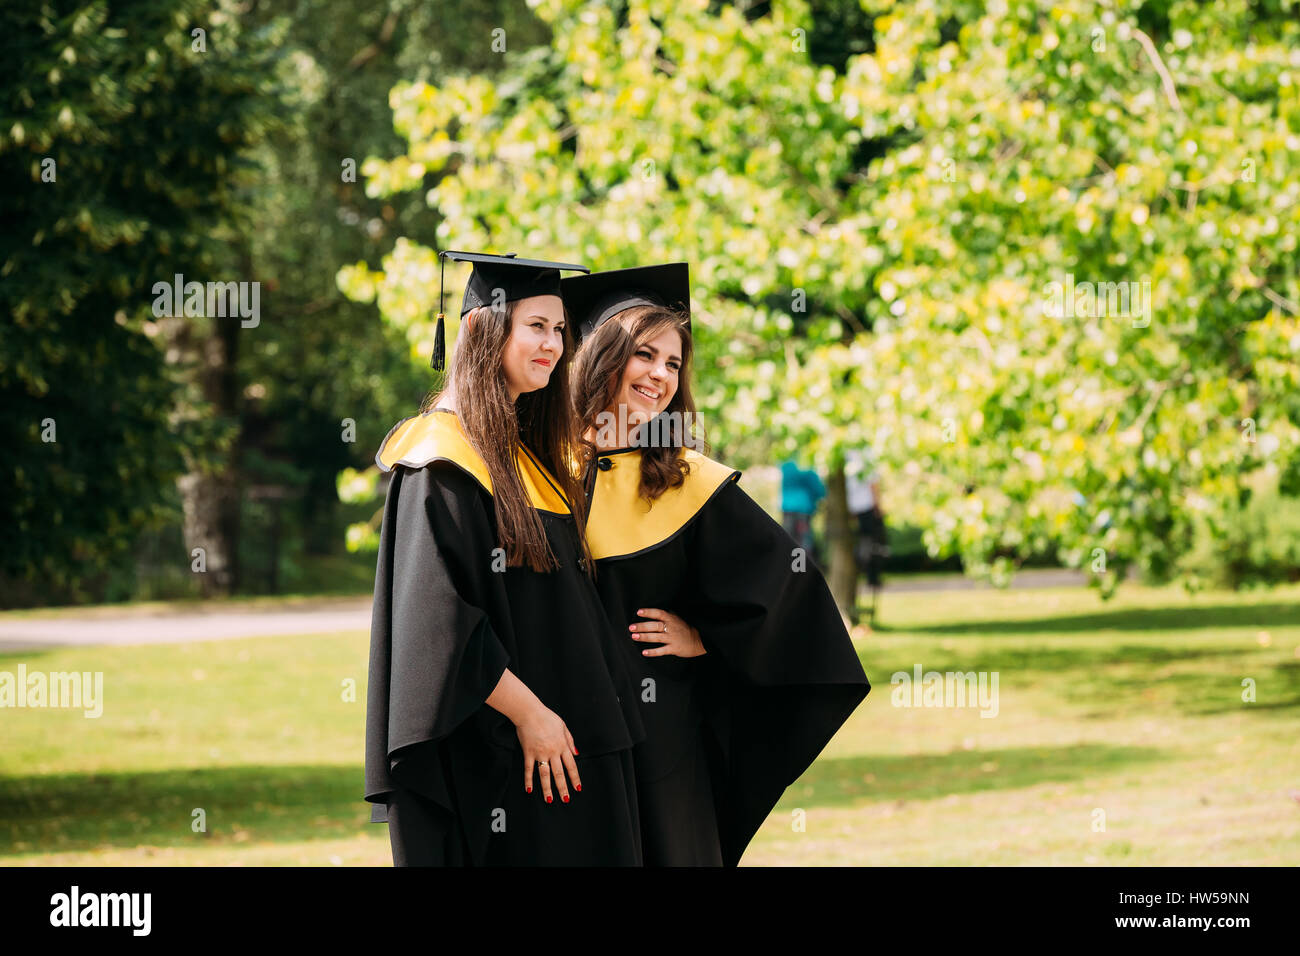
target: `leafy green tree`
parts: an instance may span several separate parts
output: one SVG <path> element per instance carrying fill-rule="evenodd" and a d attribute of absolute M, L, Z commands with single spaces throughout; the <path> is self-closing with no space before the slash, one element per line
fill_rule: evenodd
<path fill-rule="evenodd" d="M 202 279 L 233 278 L 226 225 L 235 217 L 238 155 L 261 136 L 268 118 L 257 80 L 266 51 L 252 36 L 237 44 L 238 28 L 218 2 L 116 2 L 9 4 L 0 13 L 0 29 L 12 54 L 1 58 L 0 174 L 4 180 L 5 229 L 0 239 L 0 392 L 6 412 L 4 518 L 15 534 L 0 563 L 13 601 L 53 594 L 75 598 L 93 592 L 111 568 L 124 560 L 139 529 L 158 523 L 176 503 L 175 479 L 209 472 L 231 439 L 230 421 L 212 413 L 211 398 L 222 386 L 203 365 L 182 360 L 194 343 L 220 334 L 202 320 L 162 319 L 153 313 L 153 285 L 179 274 Z M 208 560 L 213 579 L 229 573 L 219 541 Z"/>
<path fill-rule="evenodd" d="M 1298 25 L 1285 4 L 1095 4 L 994 3 L 978 14 L 960 2 L 900 6 L 876 23 L 877 53 L 854 60 L 839 97 L 864 130 L 906 130 L 916 141 L 875 164 L 860 196 L 883 259 L 873 278 L 875 331 L 864 350 L 831 352 L 819 373 L 844 373 L 876 394 L 871 425 L 898 465 L 913 472 L 907 502 L 936 550 L 958 550 L 969 567 L 1003 578 L 1020 555 L 1051 546 L 1109 593 L 1132 563 L 1152 581 L 1175 576 L 1198 517 L 1230 516 L 1253 480 L 1278 481 L 1300 458 L 1299 286 L 1294 255 L 1300 215 L 1294 172 L 1298 103 L 1293 91 Z M 950 42 L 941 42 L 939 26 L 954 19 L 963 25 Z M 1106 293 L 1085 303 L 1085 282 Z"/>

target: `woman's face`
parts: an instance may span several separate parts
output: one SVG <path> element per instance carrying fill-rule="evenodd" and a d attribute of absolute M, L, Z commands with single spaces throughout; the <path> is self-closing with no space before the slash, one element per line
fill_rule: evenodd
<path fill-rule="evenodd" d="M 515 301 L 512 314 L 510 334 L 505 344 L 502 359 L 507 388 L 511 401 L 517 399 L 520 394 L 538 390 L 546 386 L 564 350 L 563 330 L 565 322 L 562 299 L 554 295 L 541 295 Z"/>
<path fill-rule="evenodd" d="M 626 407 L 628 426 L 642 425 L 666 409 L 677 391 L 682 364 L 682 342 L 680 333 L 673 329 L 667 329 L 654 338 L 639 344 L 624 369 L 611 411 L 617 416 L 620 406 Z"/>

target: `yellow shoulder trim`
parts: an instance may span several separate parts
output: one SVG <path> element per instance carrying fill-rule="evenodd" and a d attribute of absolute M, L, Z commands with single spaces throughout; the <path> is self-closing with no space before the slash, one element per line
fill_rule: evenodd
<path fill-rule="evenodd" d="M 445 460 L 457 465 L 470 474 L 490 493 L 492 489 L 488 471 L 482 459 L 470 444 L 461 427 L 458 417 L 452 413 L 431 411 L 400 421 L 385 437 L 375 458 L 377 466 L 386 473 L 399 464 L 418 469 L 436 460 Z"/>
<path fill-rule="evenodd" d="M 470 443 L 457 416 L 449 412 L 430 411 L 397 423 L 383 441 L 374 459 L 380 470 L 386 472 L 399 465 L 415 468 L 423 467 L 435 461 L 447 461 L 460 468 L 476 480 L 488 493 L 492 494 L 492 484 L 486 464 Z M 524 489 L 534 509 L 560 514 L 569 514 L 570 510 L 555 482 L 540 463 L 524 448 L 516 459 Z"/>
<path fill-rule="evenodd" d="M 682 486 L 668 490 L 651 504 L 639 496 L 641 454 L 638 450 L 601 457 L 610 462 L 608 470 L 597 469 L 587 522 L 587 540 L 594 559 L 630 556 L 652 548 L 675 536 L 726 483 L 737 479 L 741 473 L 689 449 L 683 449 L 682 454 L 692 467 Z"/>

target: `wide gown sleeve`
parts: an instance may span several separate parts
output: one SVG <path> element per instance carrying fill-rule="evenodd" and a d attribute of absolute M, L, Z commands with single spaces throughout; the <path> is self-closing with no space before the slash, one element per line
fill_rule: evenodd
<path fill-rule="evenodd" d="M 372 822 L 386 821 L 385 805 L 399 786 L 422 796 L 431 813 L 453 814 L 453 792 L 439 744 L 471 716 L 494 690 L 509 662 L 509 654 L 493 631 L 485 606 L 488 602 L 482 576 L 489 570 L 495 540 L 477 484 L 453 466 L 438 464 L 419 469 L 395 468 L 384 509 L 373 606 L 367 704 L 365 799 L 374 804 Z"/>
<path fill-rule="evenodd" d="M 736 482 L 728 482 L 699 513 L 691 529 L 690 549 L 695 587 L 682 616 L 699 630 L 709 663 L 708 722 L 722 755 L 715 785 L 724 862 L 733 866 L 783 793 L 810 765 L 871 689 L 826 581 L 809 559 L 802 567 L 793 553 L 798 545 Z"/>

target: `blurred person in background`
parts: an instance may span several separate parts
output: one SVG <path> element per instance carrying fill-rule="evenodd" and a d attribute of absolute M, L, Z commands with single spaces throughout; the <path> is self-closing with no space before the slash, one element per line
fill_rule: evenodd
<path fill-rule="evenodd" d="M 869 449 L 853 449 L 846 454 L 846 485 L 848 509 L 856 526 L 857 537 L 854 552 L 858 576 L 865 576 L 872 593 L 869 622 L 874 622 L 884 560 L 889 554 L 887 530 L 881 505 L 879 476 L 875 470 Z M 854 625 L 858 624 L 857 597 L 857 577 L 855 575 L 851 619 Z"/>
<path fill-rule="evenodd" d="M 783 516 L 783 528 L 806 553 L 810 560 L 819 567 L 823 566 L 816 544 L 812 528 L 812 521 L 820 502 L 826 495 L 826 488 L 815 470 L 800 468 L 792 459 L 781 463 L 781 508 Z"/>

